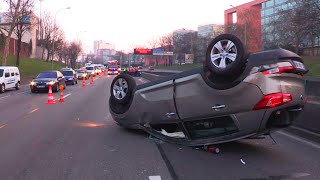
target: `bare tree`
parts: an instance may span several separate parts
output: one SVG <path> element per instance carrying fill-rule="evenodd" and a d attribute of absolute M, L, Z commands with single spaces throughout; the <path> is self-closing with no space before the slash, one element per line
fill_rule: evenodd
<path fill-rule="evenodd" d="M 9 54 L 9 45 L 12 34 L 21 14 L 21 2 L 24 0 L 4 0 L 5 3 L 8 4 L 9 8 L 8 13 L 7 11 L 6 16 L 11 17 L 12 17 L 12 20 L 4 29 L 6 29 L 7 33 L 7 35 L 5 35 L 5 45 L 3 59 L 2 64 L 3 66 L 7 65 L 7 58 Z M 4 34 L 3 29 L 4 28 L 0 28 L 0 33 L 3 34 Z"/>
<path fill-rule="evenodd" d="M 78 57 L 82 50 L 81 46 L 82 45 L 77 42 L 71 42 L 68 48 L 68 52 L 70 63 L 70 67 L 75 68 L 76 66 L 76 61 Z"/>
<path fill-rule="evenodd" d="M 15 30 L 14 28 L 14 32 L 17 37 L 17 41 L 16 60 L 16 66 L 19 66 L 20 62 L 20 56 L 21 48 L 22 38 L 26 32 L 30 32 L 31 26 L 35 26 L 35 24 L 31 24 L 33 16 L 32 15 L 32 11 L 34 4 L 33 0 L 26 0 L 21 2 L 21 11 L 18 23 L 17 24 Z M 28 43 L 32 43 L 31 41 Z"/>
<path fill-rule="evenodd" d="M 294 0 L 290 1 L 296 5 L 291 9 L 279 11 L 279 17 L 271 22 L 272 31 L 271 32 L 272 38 L 266 39 L 271 41 L 267 44 L 270 46 L 278 46 L 283 47 L 288 49 L 292 48 L 296 53 L 300 53 L 300 49 L 304 46 L 304 44 L 309 42 L 313 43 L 316 37 L 320 37 L 320 19 L 319 17 L 320 13 L 320 9 L 319 0 Z"/>

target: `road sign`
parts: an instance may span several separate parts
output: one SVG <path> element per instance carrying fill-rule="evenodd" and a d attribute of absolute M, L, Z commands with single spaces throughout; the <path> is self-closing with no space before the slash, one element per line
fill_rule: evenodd
<path fill-rule="evenodd" d="M 173 56 L 173 52 L 164 52 L 164 54 L 162 55 Z"/>
<path fill-rule="evenodd" d="M 157 49 L 153 49 L 153 55 L 163 55 L 164 53 L 164 49 L 158 48 Z"/>
<path fill-rule="evenodd" d="M 152 55 L 153 54 L 153 50 L 151 49 L 137 48 L 135 49 L 134 50 L 134 54 L 145 55 Z"/>

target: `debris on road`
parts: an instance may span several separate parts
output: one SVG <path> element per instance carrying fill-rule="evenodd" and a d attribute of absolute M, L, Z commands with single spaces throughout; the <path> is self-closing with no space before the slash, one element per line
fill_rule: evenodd
<path fill-rule="evenodd" d="M 169 137 L 178 138 L 185 138 L 185 134 L 183 132 L 179 132 L 169 133 L 165 130 L 163 129 L 161 129 L 161 134 L 162 134 Z"/>

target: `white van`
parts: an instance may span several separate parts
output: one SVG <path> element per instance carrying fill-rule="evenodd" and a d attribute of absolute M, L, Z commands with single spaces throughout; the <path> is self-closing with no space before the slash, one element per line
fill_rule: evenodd
<path fill-rule="evenodd" d="M 0 93 L 2 93 L 6 90 L 12 88 L 16 88 L 18 91 L 20 88 L 20 73 L 18 68 L 13 66 L 0 66 Z"/>

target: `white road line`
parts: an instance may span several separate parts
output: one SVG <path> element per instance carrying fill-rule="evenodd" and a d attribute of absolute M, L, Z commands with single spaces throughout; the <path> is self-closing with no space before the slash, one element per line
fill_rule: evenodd
<path fill-rule="evenodd" d="M 30 91 L 23 91 L 25 92 L 16 93 L 16 95 L 23 94 L 28 92 Z"/>
<path fill-rule="evenodd" d="M 0 125 L 0 129 L 6 126 L 7 125 L 2 125 L 1 127 Z"/>
<path fill-rule="evenodd" d="M 320 105 L 320 102 L 314 101 L 307 101 L 308 104 L 311 104 Z"/>
<path fill-rule="evenodd" d="M 65 98 L 71 95 L 71 93 L 68 94 L 63 97 L 64 98 Z"/>
<path fill-rule="evenodd" d="M 320 145 L 307 140 L 301 138 L 296 136 L 292 135 L 291 134 L 280 131 L 277 132 L 277 133 L 290 138 L 305 144 L 311 146 L 315 148 L 320 149 Z"/>
<path fill-rule="evenodd" d="M 149 176 L 149 180 L 161 180 L 161 176 Z"/>
<path fill-rule="evenodd" d="M 35 109 L 29 112 L 29 114 L 36 112 L 36 111 L 40 109 L 38 108 Z"/>
<path fill-rule="evenodd" d="M 310 131 L 309 130 L 294 126 L 290 126 L 290 128 L 298 130 L 306 133 L 311 134 L 315 136 L 320 137 L 320 134 Z"/>
<path fill-rule="evenodd" d="M 0 99 L 3 99 L 11 96 L 12 95 L 8 95 L 6 96 L 0 97 Z"/>

